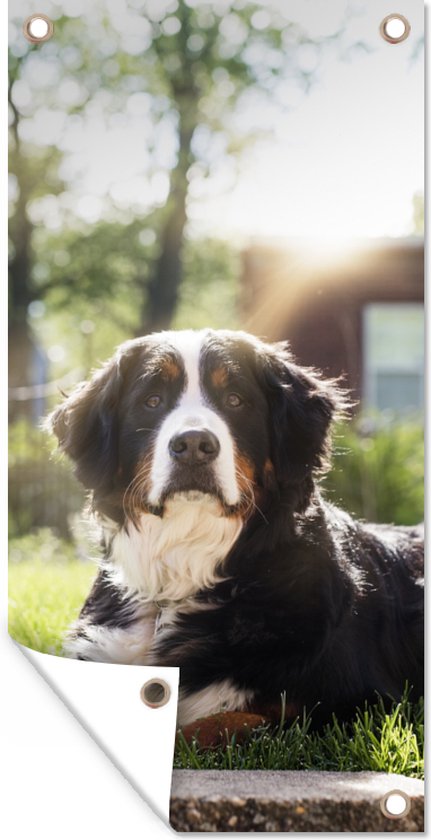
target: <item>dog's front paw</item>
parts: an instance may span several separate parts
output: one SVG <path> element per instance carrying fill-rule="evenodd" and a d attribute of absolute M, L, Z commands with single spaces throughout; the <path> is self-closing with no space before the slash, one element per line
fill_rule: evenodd
<path fill-rule="evenodd" d="M 197 720 L 177 730 L 177 741 L 182 737 L 189 744 L 195 739 L 201 748 L 215 748 L 219 746 L 228 746 L 234 734 L 236 743 L 244 743 L 250 736 L 253 730 L 263 725 L 270 723 L 270 719 L 262 715 L 243 712 L 230 711 L 217 713 Z"/>

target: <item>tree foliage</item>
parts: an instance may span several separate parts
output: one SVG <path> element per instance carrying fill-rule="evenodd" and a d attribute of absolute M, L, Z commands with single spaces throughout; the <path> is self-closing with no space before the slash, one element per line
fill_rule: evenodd
<path fill-rule="evenodd" d="M 329 39 L 309 39 L 281 4 L 261 4 L 244 0 L 144 0 L 140 5 L 97 1 L 67 16 L 54 7 L 55 37 L 42 45 L 29 45 L 21 35 L 21 16 L 16 22 L 16 37 L 11 39 L 9 96 L 11 136 L 10 161 L 12 192 L 10 233 L 11 281 L 11 347 L 27 345 L 27 353 L 14 355 L 20 360 L 12 379 L 26 382 L 33 341 L 28 322 L 29 305 L 43 298 L 48 308 L 69 306 L 81 310 L 85 303 L 104 302 L 113 320 L 138 331 L 170 325 L 189 292 L 180 290 L 184 275 L 184 249 L 190 205 L 205 194 L 205 184 L 221 170 L 228 171 L 231 185 L 243 150 L 272 126 L 242 120 L 243 104 L 253 102 L 256 109 L 271 96 L 276 104 L 283 82 L 293 78 L 307 91 L 317 73 L 302 68 L 298 52 L 306 45 L 315 52 L 316 64 Z M 96 178 L 100 165 L 110 173 L 105 141 L 114 157 L 124 156 L 124 181 L 136 183 L 135 197 L 122 196 L 122 185 Z M 100 162 L 96 153 L 90 172 L 83 171 L 82 147 L 93 142 L 100 137 Z M 142 145 L 142 165 L 130 159 L 128 169 L 127 139 L 134 135 Z M 127 147 L 112 149 L 108 142 L 117 132 Z M 128 296 L 132 317 L 125 317 L 122 295 Z M 211 272 L 202 268 L 199 295 Z"/>

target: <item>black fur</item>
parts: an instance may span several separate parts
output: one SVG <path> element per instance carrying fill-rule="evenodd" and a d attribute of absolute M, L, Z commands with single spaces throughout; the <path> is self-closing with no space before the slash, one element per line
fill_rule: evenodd
<path fill-rule="evenodd" d="M 85 636 L 85 624 L 96 624 L 101 627 L 125 629 L 136 621 L 136 602 L 124 595 L 119 588 L 113 586 L 106 571 L 102 569 L 93 584 L 92 588 L 80 613 L 80 619 L 81 625 L 80 634 Z"/>
<path fill-rule="evenodd" d="M 257 509 L 249 516 L 240 536 L 223 565 L 226 579 L 211 589 L 199 592 L 195 598 L 210 609 L 179 613 L 174 627 L 155 642 L 150 663 L 180 666 L 182 691 L 190 693 L 225 679 L 254 693 L 256 706 L 279 702 L 281 692 L 286 692 L 289 704 L 297 709 L 317 707 L 314 719 L 325 720 L 334 712 L 345 718 L 377 692 L 384 697 L 399 698 L 408 682 L 416 699 L 423 692 L 423 541 L 420 529 L 373 525 L 360 522 L 323 500 L 315 484 L 328 461 L 330 424 L 344 401 L 336 385 L 294 364 L 285 345 L 267 345 L 243 334 L 208 331 L 201 357 L 201 378 L 208 399 L 226 420 L 238 451 L 254 466 Z M 93 507 L 125 527 L 124 495 L 137 462 L 148 453 L 163 416 L 173 408 L 185 381 L 181 358 L 158 336 L 127 343 L 107 366 L 53 414 L 53 427 L 63 449 L 76 461 L 78 478 L 94 493 Z M 82 613 L 82 633 L 87 622 L 113 627 L 125 627 L 133 616 L 133 604 L 108 583 L 102 570 Z M 145 411 L 144 398 L 155 386 L 165 395 L 162 414 Z M 243 396 L 242 408 L 231 411 L 225 407 L 223 394 L 228 386 Z M 222 364 L 227 372 L 223 390 L 214 388 L 211 376 Z M 162 373 L 165 360 L 176 364 L 177 374 L 168 382 Z"/>
<path fill-rule="evenodd" d="M 399 698 L 408 681 L 413 700 L 423 693 L 423 592 L 415 577 L 414 568 L 421 559 L 421 534 L 412 530 L 371 527 L 356 522 L 330 505 L 317 500 L 290 530 L 279 523 L 286 517 L 282 502 L 266 527 L 257 516 L 241 536 L 225 566 L 230 579 L 201 594 L 200 599 L 210 605 L 217 604 L 217 609 L 178 617 L 174 631 L 156 648 L 154 660 L 163 665 L 181 665 L 181 682 L 190 692 L 229 677 L 240 687 L 254 690 L 256 709 L 275 702 L 285 691 L 289 702 L 300 713 L 303 706 L 314 710 L 314 721 L 327 721 L 333 712 L 346 719 L 367 700 L 375 699 L 375 691 L 385 698 Z"/>

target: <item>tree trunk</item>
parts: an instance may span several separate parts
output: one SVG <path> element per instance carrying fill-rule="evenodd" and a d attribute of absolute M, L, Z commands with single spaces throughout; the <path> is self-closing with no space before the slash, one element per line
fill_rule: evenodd
<path fill-rule="evenodd" d="M 177 164 L 171 175 L 171 186 L 165 210 L 165 219 L 160 236 L 160 254 L 155 263 L 147 290 L 146 301 L 142 309 L 141 326 L 142 333 L 150 332 L 168 328 L 171 323 L 177 307 L 183 274 L 182 254 L 185 228 L 187 220 L 186 206 L 188 187 L 187 174 L 193 161 L 191 146 L 193 134 L 196 126 L 197 115 L 194 103 L 189 100 L 179 108 L 180 123 L 179 128 L 179 152 Z"/>
<path fill-rule="evenodd" d="M 25 263 L 29 271 L 26 255 L 22 253 L 19 260 L 13 262 L 10 268 L 10 312 L 8 336 L 8 382 L 11 396 L 9 404 L 9 418 L 11 422 L 21 416 L 34 419 L 35 411 L 34 400 L 19 400 L 13 397 L 14 389 L 35 384 L 35 356 L 37 348 L 33 334 L 28 322 L 27 313 L 28 305 L 31 300 L 25 280 L 25 275 L 20 272 L 25 272 Z"/>
<path fill-rule="evenodd" d="M 14 239 L 15 253 L 10 262 L 9 269 L 9 326 L 8 330 L 9 342 L 8 371 L 10 389 L 32 384 L 32 365 L 35 346 L 28 323 L 28 306 L 33 297 L 30 288 L 29 278 L 31 267 L 31 225 L 26 215 L 25 198 L 22 190 L 16 213 Z M 10 399 L 10 420 L 14 419 L 20 415 L 30 416 L 32 412 L 31 402 L 20 402 Z"/>

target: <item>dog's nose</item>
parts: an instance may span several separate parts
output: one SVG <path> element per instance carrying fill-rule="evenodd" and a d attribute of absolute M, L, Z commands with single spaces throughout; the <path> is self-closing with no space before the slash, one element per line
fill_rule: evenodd
<path fill-rule="evenodd" d="M 191 465 L 200 465 L 208 464 L 216 458 L 220 450 L 220 445 L 216 436 L 208 430 L 190 429 L 175 435 L 171 440 L 169 444 L 169 449 L 171 457 L 182 464 Z"/>

